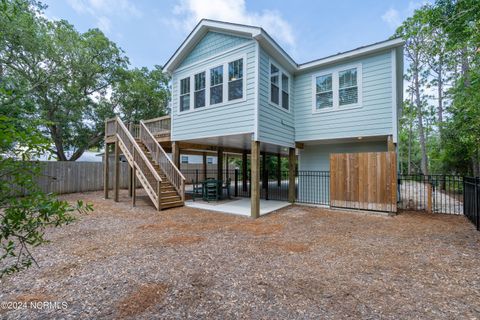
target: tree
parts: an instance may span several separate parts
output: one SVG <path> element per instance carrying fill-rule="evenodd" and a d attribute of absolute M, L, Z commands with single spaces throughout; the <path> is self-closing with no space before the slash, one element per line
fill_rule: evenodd
<path fill-rule="evenodd" d="M 412 93 L 413 97 L 413 102 L 417 110 L 416 111 L 421 154 L 421 170 L 423 174 L 428 174 L 428 159 L 424 123 L 424 113 L 427 102 L 426 97 L 422 89 L 427 81 L 427 74 L 423 63 L 424 59 L 427 34 L 423 22 L 423 11 L 416 11 L 413 16 L 407 19 L 396 31 L 396 37 L 402 37 L 405 41 L 405 52 L 409 65 L 406 78 L 412 82 L 407 91 Z"/>
<path fill-rule="evenodd" d="M 23 6 L 21 11 L 12 11 L 1 18 L 1 29 L 5 31 L 2 38 L 0 50 L 0 61 L 4 66 L 4 73 L 11 78 L 16 79 L 24 85 L 23 96 L 18 96 L 16 100 L 27 99 L 33 101 L 38 116 L 49 123 L 43 132 L 50 136 L 55 147 L 54 151 L 59 160 L 77 160 L 86 149 L 99 143 L 103 136 L 101 123 L 106 115 L 112 115 L 113 111 L 96 104 L 95 97 L 105 95 L 108 88 L 118 77 L 120 70 L 126 66 L 127 60 L 119 48 L 96 29 L 81 34 L 65 21 L 49 21 L 37 13 L 28 3 L 20 2 Z M 68 159 L 66 149 L 76 149 Z"/>
<path fill-rule="evenodd" d="M 167 104 L 170 96 L 168 88 L 169 78 L 163 72 L 160 66 L 155 66 L 154 70 L 149 70 L 145 67 L 141 68 L 136 68 L 132 70 L 124 70 L 121 77 L 121 80 L 114 84 L 111 102 L 116 108 L 120 110 L 124 121 L 129 122 L 137 122 L 143 119 L 149 119 L 165 115 L 167 110 Z"/>
<path fill-rule="evenodd" d="M 400 131 L 400 139 L 407 142 L 410 147 L 406 150 L 400 146 L 402 162 L 412 166 L 420 156 L 422 173 L 435 172 L 480 175 L 480 135 L 477 125 L 479 123 L 480 101 L 478 94 L 480 90 L 480 48 L 480 2 L 476 0 L 438 0 L 433 4 L 424 6 L 414 12 L 413 16 L 405 20 L 401 27 L 397 30 L 396 35 L 404 38 L 406 42 L 405 51 L 408 68 L 406 78 L 409 82 L 408 91 L 411 96 L 406 104 L 409 108 L 407 116 L 402 117 Z M 416 114 L 416 125 L 419 130 L 412 130 L 412 113 Z"/>
<path fill-rule="evenodd" d="M 32 86 L 27 86 L 25 79 L 12 77 L 12 73 L 2 68 L 0 72 L 0 244 L 0 277 L 28 268 L 35 260 L 29 249 L 43 244 L 47 242 L 44 236 L 46 228 L 62 226 L 75 220 L 72 211 L 86 212 L 92 210 L 92 206 L 83 204 L 80 200 L 75 206 L 57 199 L 52 195 L 41 192 L 33 182 L 34 178 L 40 174 L 40 168 L 36 162 L 24 162 L 44 152 L 49 148 L 49 142 L 38 128 L 49 127 L 49 123 L 37 119 L 34 115 L 34 101 L 30 99 L 29 95 L 34 87 L 43 85 L 44 79 L 38 78 L 36 84 Z M 15 2 L 9 2 L 2 0 L 0 4 L 0 24 L 3 30 L 11 16 L 21 14 L 27 9 L 36 11 L 34 4 L 21 1 Z M 19 37 L 15 42 L 30 46 L 27 40 Z M 24 26 L 31 25 L 33 19 L 23 19 Z M 3 36 L 0 44 L 5 45 Z M 26 62 L 20 61 L 17 66 Z M 16 30 L 8 30 L 14 34 Z M 22 68 L 17 71 L 22 73 Z"/>
<path fill-rule="evenodd" d="M 76 160 L 89 148 L 99 146 L 104 136 L 104 120 L 117 114 L 127 119 L 136 121 L 165 114 L 169 95 L 167 83 L 168 79 L 159 66 L 150 71 L 146 68 L 128 70 L 128 59 L 122 50 L 99 30 L 95 29 L 80 33 L 66 21 L 50 21 L 42 16 L 43 6 L 34 1 L 20 0 L 13 2 L 1 0 L 5 9 L 0 17 L 0 61 L 2 78 L 9 80 L 15 91 L 15 95 L 1 102 L 0 110 L 16 109 L 18 115 L 23 112 L 22 108 L 28 106 L 35 117 L 45 120 L 46 126 L 41 128 L 43 133 L 51 140 L 51 151 L 58 160 Z"/>

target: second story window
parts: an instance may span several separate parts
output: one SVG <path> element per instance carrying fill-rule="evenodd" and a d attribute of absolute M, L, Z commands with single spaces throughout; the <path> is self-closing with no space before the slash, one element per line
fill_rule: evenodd
<path fill-rule="evenodd" d="M 362 103 L 362 64 L 356 64 L 349 66 L 341 66 L 312 76 L 313 84 L 314 101 L 313 102 L 313 112 L 317 111 L 338 110 L 361 107 Z"/>
<path fill-rule="evenodd" d="M 223 66 L 219 66 L 214 68 L 210 69 L 210 105 L 221 103 L 222 103 L 223 99 Z"/>
<path fill-rule="evenodd" d="M 283 72 L 282 75 L 282 108 L 283 108 L 287 110 L 289 109 L 289 78 Z"/>
<path fill-rule="evenodd" d="M 270 77 L 270 98 L 271 102 L 278 105 L 280 100 L 279 93 L 279 70 L 275 65 L 271 64 Z"/>
<path fill-rule="evenodd" d="M 194 84 L 195 88 L 194 95 L 194 108 L 200 108 L 205 106 L 205 101 L 206 97 L 205 92 L 205 72 L 197 73 L 194 77 Z"/>
<path fill-rule="evenodd" d="M 332 74 L 328 74 L 316 77 L 316 109 L 321 109 L 333 107 L 333 97 L 332 78 Z"/>
<path fill-rule="evenodd" d="M 241 99 L 243 96 L 243 59 L 239 59 L 228 63 L 228 99 L 229 101 L 237 99 Z"/>
<path fill-rule="evenodd" d="M 189 78 L 185 78 L 180 81 L 180 111 L 190 110 L 190 78 L 188 77 Z"/>
<path fill-rule="evenodd" d="M 345 70 L 339 72 L 339 106 L 354 104 L 358 103 L 358 96 L 357 75 L 357 71 L 356 67 L 351 69 Z"/>
<path fill-rule="evenodd" d="M 207 157 L 207 164 L 213 164 L 213 158 L 211 157 Z"/>
<path fill-rule="evenodd" d="M 270 102 L 275 105 L 281 107 L 286 110 L 289 110 L 289 79 L 288 75 L 275 65 L 270 63 Z"/>
<path fill-rule="evenodd" d="M 181 156 L 181 162 L 182 164 L 186 164 L 190 163 L 188 161 L 188 156 Z"/>

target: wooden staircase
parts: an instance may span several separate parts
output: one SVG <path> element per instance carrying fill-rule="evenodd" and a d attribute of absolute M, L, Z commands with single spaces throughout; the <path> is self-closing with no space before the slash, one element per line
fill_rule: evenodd
<path fill-rule="evenodd" d="M 184 205 L 184 200 L 183 202 L 182 197 L 168 179 L 165 173 L 161 169 L 159 164 L 154 161 L 150 152 L 144 143 L 140 139 L 136 139 L 136 141 L 139 146 L 162 180 L 160 189 L 161 191 L 161 209 L 165 209 L 182 206 Z"/>
<path fill-rule="evenodd" d="M 132 135 L 119 117 L 106 120 L 105 140 L 107 145 L 115 143 L 116 150 L 121 150 L 133 171 L 135 177 L 137 178 L 157 209 L 160 210 L 182 206 L 184 205 L 185 197 L 185 178 L 171 160 L 149 130 L 142 121 L 138 127 L 138 134 Z M 106 153 L 105 178 L 105 189 L 106 199 L 108 196 L 108 153 Z M 135 204 L 136 191 L 135 180 L 133 180 L 132 197 L 132 203 Z M 115 190 L 115 201 L 118 201 L 118 183 L 116 183 Z M 118 170 L 116 170 L 115 177 L 115 181 L 118 181 Z M 118 151 L 116 151 L 116 163 L 118 163 Z"/>

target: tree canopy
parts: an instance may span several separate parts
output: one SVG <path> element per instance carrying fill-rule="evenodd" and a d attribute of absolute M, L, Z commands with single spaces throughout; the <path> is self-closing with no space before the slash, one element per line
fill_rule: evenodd
<path fill-rule="evenodd" d="M 405 173 L 421 172 L 425 174 L 432 173 L 450 173 L 480 175 L 480 2 L 475 0 L 438 0 L 433 4 L 425 5 L 414 12 L 413 16 L 405 20 L 393 36 L 402 37 L 405 41 L 405 55 L 408 66 L 405 77 L 408 84 L 400 130 L 400 152 L 401 170 Z"/>
<path fill-rule="evenodd" d="M 93 29 L 81 33 L 65 20 L 51 21 L 44 17 L 42 13 L 45 7 L 36 1 L 18 0 L 12 1 L 0 0 L 3 8 L 0 19 L 0 78 L 13 94 L 9 97 L 0 99 L 0 114 L 17 116 L 27 114 L 33 118 L 45 120 L 48 124 L 40 128 L 43 135 L 51 141 L 50 149 L 58 160 L 76 160 L 88 149 L 99 145 L 103 139 L 104 120 L 117 114 L 128 121 L 137 121 L 143 118 L 165 115 L 169 96 L 168 79 L 158 66 L 151 70 L 146 68 L 129 69 L 129 61 L 124 52 L 98 29 Z"/>

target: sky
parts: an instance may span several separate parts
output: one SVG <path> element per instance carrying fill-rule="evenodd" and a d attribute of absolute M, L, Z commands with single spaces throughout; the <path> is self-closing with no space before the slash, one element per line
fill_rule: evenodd
<path fill-rule="evenodd" d="M 201 18 L 206 18 L 254 25 L 262 27 L 288 52 L 298 64 L 387 39 L 394 33 L 397 26 L 417 8 L 421 6 L 423 0 L 416 1 L 396 0 L 339 0 L 335 1 L 275 0 L 248 1 L 244 0 L 43 0 L 48 7 L 45 13 L 49 19 L 65 19 L 75 26 L 78 31 L 84 32 L 92 28 L 98 28 L 125 51 L 133 67 L 164 65 Z"/>

